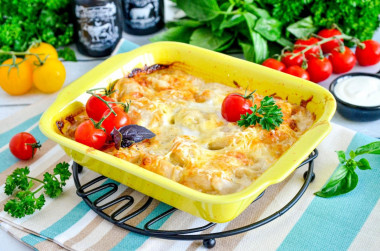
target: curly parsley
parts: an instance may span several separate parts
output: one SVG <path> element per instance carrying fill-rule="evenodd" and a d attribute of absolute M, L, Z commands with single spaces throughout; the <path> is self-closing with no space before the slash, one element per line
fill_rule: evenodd
<path fill-rule="evenodd" d="M 283 114 L 281 110 L 275 103 L 273 97 L 266 96 L 262 99 L 259 109 L 256 104 L 250 108 L 252 112 L 251 114 L 247 113 L 241 116 L 241 119 L 236 123 L 241 127 L 243 126 L 248 127 L 252 125 L 256 125 L 258 122 L 262 127 L 262 128 L 266 130 L 270 130 L 274 129 L 280 125 L 283 121 Z"/>
<path fill-rule="evenodd" d="M 63 192 L 63 188 L 66 184 L 66 181 L 70 178 L 71 174 L 69 170 L 69 164 L 65 162 L 56 165 L 53 171 L 53 174 L 46 172 L 42 181 L 38 179 L 28 176 L 30 172 L 29 167 L 15 169 L 13 173 L 7 177 L 4 190 L 7 195 L 12 195 L 15 189 L 18 189 L 17 193 L 13 196 L 16 198 L 8 200 L 3 209 L 12 216 L 18 218 L 33 214 L 36 210 L 40 210 L 45 203 L 45 198 L 43 194 L 37 195 L 38 192 L 44 189 L 45 194 L 52 198 L 56 198 Z M 31 189 L 34 185 L 33 180 L 43 184 L 37 190 L 33 191 Z"/>
<path fill-rule="evenodd" d="M 73 25 L 70 19 L 70 0 L 64 0 L 46 1 L 44 0 L 14 0 L 10 1 L 2 1 L 0 9 L 0 49 L 6 51 L 23 51 L 27 50 L 31 43 L 35 41 L 42 41 L 50 44 L 57 48 L 58 47 L 67 45 L 73 41 L 74 33 Z M 7 56 L 0 56 L 0 63 L 7 58 Z"/>

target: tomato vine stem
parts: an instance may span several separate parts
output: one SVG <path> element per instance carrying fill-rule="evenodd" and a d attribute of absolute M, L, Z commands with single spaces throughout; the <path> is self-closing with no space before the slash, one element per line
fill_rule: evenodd
<path fill-rule="evenodd" d="M 304 55 L 307 51 L 315 47 L 334 40 L 337 39 L 340 41 L 340 39 L 354 40 L 358 40 L 356 38 L 343 34 L 342 35 L 338 35 L 327 38 L 324 38 L 316 43 L 311 45 L 307 46 L 302 50 L 296 53 L 292 53 L 292 55 L 290 58 L 290 59 L 294 59 L 296 57 L 300 55 Z M 298 46 L 300 47 L 304 47 L 305 46 Z M 358 43 L 358 41 L 354 41 L 357 43 Z M 318 35 L 317 37 L 319 37 Z"/>

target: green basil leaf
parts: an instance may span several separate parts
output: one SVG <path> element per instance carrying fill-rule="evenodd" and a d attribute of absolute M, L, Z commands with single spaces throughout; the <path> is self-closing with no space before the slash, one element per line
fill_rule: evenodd
<path fill-rule="evenodd" d="M 178 26 L 183 26 L 192 28 L 196 28 L 201 26 L 205 23 L 196 20 L 188 19 L 179 19 L 181 20 L 172 21 L 167 23 L 166 26 L 168 28 L 170 28 Z"/>
<path fill-rule="evenodd" d="M 363 158 L 358 161 L 357 162 L 357 167 L 362 170 L 366 170 L 371 169 L 370 165 L 368 160 L 364 158 Z"/>
<path fill-rule="evenodd" d="M 338 156 L 338 158 L 340 163 L 343 164 L 346 162 L 346 158 L 345 153 L 344 151 L 338 151 L 336 152 Z"/>
<path fill-rule="evenodd" d="M 177 26 L 179 27 L 174 27 L 170 28 L 164 32 L 157 35 L 151 38 L 150 41 L 154 42 L 161 41 L 175 41 L 187 43 L 191 40 L 190 39 L 191 35 L 194 29 L 189 27 Z"/>
<path fill-rule="evenodd" d="M 208 22 L 211 24 L 211 29 L 214 34 L 218 36 L 221 36 L 223 32 L 223 29 L 220 29 L 220 24 L 223 22 L 224 18 L 224 17 L 220 15 L 221 16 L 218 16 L 214 19 Z"/>
<path fill-rule="evenodd" d="M 252 31 L 253 31 L 256 23 L 257 17 L 254 15 L 250 13 L 244 13 L 244 15 L 248 28 Z"/>
<path fill-rule="evenodd" d="M 352 160 L 353 159 L 356 157 L 355 152 L 351 150 L 349 153 L 349 154 Z"/>
<path fill-rule="evenodd" d="M 181 9 L 190 17 L 196 19 L 200 21 L 207 21 L 213 19 L 217 16 L 219 15 L 220 9 L 218 5 L 217 0 L 177 0 L 177 6 Z"/>
<path fill-rule="evenodd" d="M 256 23 L 254 30 L 256 31 L 265 38 L 270 41 L 274 41 L 278 40 L 281 36 L 282 30 L 282 23 L 278 20 L 274 18 L 260 18 Z"/>
<path fill-rule="evenodd" d="M 250 13 L 245 13 L 244 15 L 250 33 L 250 37 L 253 45 L 254 53 L 254 58 L 253 62 L 257 63 L 261 63 L 262 62 L 267 58 L 269 53 L 267 41 L 258 33 L 254 31 L 254 29 L 257 17 L 254 15 Z"/>
<path fill-rule="evenodd" d="M 367 154 L 380 154 L 380 141 L 376 141 L 360 147 L 356 149 L 355 153 L 356 155 Z"/>
<path fill-rule="evenodd" d="M 225 32 L 224 32 L 222 36 L 217 36 L 211 32 L 212 31 L 208 28 L 197 28 L 193 33 L 190 38 L 190 44 L 202 47 L 208 49 L 212 50 L 216 50 L 218 49 L 230 41 L 233 37 L 233 35 L 229 33 Z"/>
<path fill-rule="evenodd" d="M 277 40 L 276 41 L 277 43 L 284 47 L 293 47 L 293 43 L 284 37 L 281 37 Z"/>
<path fill-rule="evenodd" d="M 317 196 L 327 198 L 347 193 L 353 190 L 357 185 L 358 181 L 358 177 L 356 173 L 347 169 L 346 166 L 342 165 L 338 169 L 333 175 L 325 186 L 319 191 L 314 194 L 317 195 Z"/>
<path fill-rule="evenodd" d="M 219 29 L 231 28 L 232 27 L 237 25 L 245 20 L 245 18 L 244 16 L 240 14 L 236 14 L 236 15 L 229 16 L 225 19 L 224 19 L 220 25 Z"/>
<path fill-rule="evenodd" d="M 252 31 L 251 33 L 252 37 L 255 54 L 255 58 L 254 62 L 257 63 L 261 64 L 264 60 L 268 58 L 268 55 L 269 53 L 267 40 L 264 39 L 259 33 Z"/>
<path fill-rule="evenodd" d="M 244 7 L 244 9 L 253 14 L 256 16 L 263 18 L 269 18 L 271 17 L 268 11 L 264 9 L 259 8 L 252 4 L 245 4 Z"/>
<path fill-rule="evenodd" d="M 252 44 L 247 43 L 239 41 L 239 45 L 240 45 L 243 51 L 244 56 L 246 60 L 253 62 L 255 58 L 254 48 Z"/>
<path fill-rule="evenodd" d="M 234 44 L 236 37 L 236 32 L 234 36 L 233 37 L 233 38 L 230 39 L 230 41 L 217 49 L 215 50 L 219 52 L 220 52 L 224 51 L 228 49 Z"/>
<path fill-rule="evenodd" d="M 317 27 L 314 26 L 311 16 L 309 16 L 297 22 L 292 24 L 287 27 L 287 31 L 294 35 L 297 38 L 305 38 L 309 36 L 312 33 L 316 31 L 317 31 Z"/>

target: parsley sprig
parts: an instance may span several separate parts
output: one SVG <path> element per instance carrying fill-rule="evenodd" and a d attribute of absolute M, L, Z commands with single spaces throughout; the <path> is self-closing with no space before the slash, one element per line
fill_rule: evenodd
<path fill-rule="evenodd" d="M 262 128 L 268 131 L 274 129 L 280 125 L 283 121 L 283 114 L 281 110 L 275 103 L 273 97 L 265 96 L 262 100 L 259 109 L 256 104 L 249 109 L 253 112 L 251 114 L 247 113 L 245 115 L 241 115 L 241 119 L 237 121 L 237 124 L 242 127 L 243 126 L 248 127 L 252 125 L 256 125 L 258 122 L 262 127 Z"/>
<path fill-rule="evenodd" d="M 13 173 L 7 177 L 4 190 L 7 195 L 12 195 L 15 190 L 18 189 L 17 193 L 13 196 L 16 198 L 8 200 L 4 207 L 4 211 L 8 212 L 12 217 L 20 218 L 34 213 L 36 209 L 40 210 L 45 203 L 45 198 L 43 194 L 40 194 L 37 198 L 37 193 L 43 189 L 44 189 L 45 194 L 52 198 L 58 197 L 63 191 L 63 186 L 65 186 L 67 181 L 71 175 L 69 168 L 69 164 L 65 162 L 57 164 L 53 171 L 53 174 L 46 172 L 42 181 L 38 179 L 28 176 L 30 172 L 29 167 L 15 169 Z M 33 180 L 43 184 L 36 190 L 31 192 L 31 189 L 34 185 Z"/>
<path fill-rule="evenodd" d="M 358 176 L 355 171 L 356 167 L 362 170 L 366 170 L 371 169 L 368 159 L 362 158 L 357 161 L 355 159 L 357 156 L 365 154 L 375 154 L 380 155 L 380 141 L 376 141 L 360 147 L 354 151 L 350 151 L 348 159 L 344 151 L 337 151 L 338 158 L 341 165 L 335 172 L 330 179 L 326 185 L 319 191 L 315 193 L 315 195 L 326 198 L 332 197 L 350 192 L 357 186 L 358 182 Z"/>

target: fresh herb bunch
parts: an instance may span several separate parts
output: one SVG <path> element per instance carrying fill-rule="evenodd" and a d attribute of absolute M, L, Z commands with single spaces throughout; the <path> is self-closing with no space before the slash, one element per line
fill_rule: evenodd
<path fill-rule="evenodd" d="M 63 191 L 63 186 L 65 186 L 67 181 L 71 175 L 69 168 L 69 164 L 65 162 L 56 165 L 53 171 L 53 174 L 46 172 L 42 181 L 27 175 L 31 172 L 28 167 L 15 169 L 13 173 L 7 177 L 4 190 L 7 195 L 11 196 L 16 188 L 20 190 L 15 194 L 15 198 L 8 200 L 4 207 L 4 211 L 8 212 L 12 217 L 20 218 L 34 213 L 36 209 L 40 210 L 45 203 L 45 198 L 43 194 L 40 194 L 37 198 L 36 195 L 40 190 L 44 189 L 45 194 L 52 198 L 58 197 Z M 33 180 L 42 183 L 42 186 L 34 191 L 30 191 L 34 184 Z M 56 177 L 59 176 L 59 179 Z"/>
<path fill-rule="evenodd" d="M 256 125 L 258 122 L 262 127 L 262 128 L 268 131 L 274 129 L 280 125 L 283 121 L 283 114 L 281 110 L 275 103 L 273 97 L 265 96 L 261 101 L 259 109 L 256 104 L 250 108 L 252 112 L 251 114 L 247 113 L 245 115 L 241 115 L 241 119 L 237 121 L 237 124 L 242 127 L 243 126 L 248 127 L 252 125 Z"/>
<path fill-rule="evenodd" d="M 283 46 L 290 46 L 293 44 L 283 37 L 282 28 L 282 23 L 277 19 L 273 18 L 267 10 L 258 6 L 254 1 L 229 0 L 176 0 L 177 6 L 185 12 L 188 18 L 178 20 L 167 24 L 168 30 L 151 39 L 153 41 L 178 41 L 188 43 L 216 51 L 233 52 L 239 52 L 243 51 L 245 58 L 250 61 L 260 63 L 269 56 L 269 51 L 276 43 L 279 48 Z"/>
<path fill-rule="evenodd" d="M 362 158 L 357 161 L 355 159 L 357 156 L 365 154 L 375 154 L 380 155 L 380 141 L 376 141 L 360 147 L 354 151 L 350 151 L 348 159 L 344 151 L 337 151 L 338 158 L 341 165 L 334 173 L 326 185 L 319 191 L 314 194 L 321 197 L 328 198 L 347 193 L 351 191 L 357 186 L 358 182 L 358 176 L 355 171 L 356 167 L 362 170 L 366 170 L 371 169 L 368 159 Z"/>
<path fill-rule="evenodd" d="M 380 1 L 344 0 L 325 1 L 321 0 L 304 0 L 298 1 L 280 0 L 176 0 L 177 7 L 183 10 L 187 16 L 182 19 L 167 23 L 167 31 L 154 37 L 150 41 L 177 41 L 191 44 L 213 50 L 228 53 L 243 53 L 246 60 L 261 63 L 269 56 L 280 52 L 282 47 L 293 47 L 292 40 L 307 37 L 312 33 L 322 28 L 330 28 L 335 24 L 342 28 L 343 33 L 356 37 L 362 41 L 371 38 L 379 25 Z"/>
<path fill-rule="evenodd" d="M 41 41 L 46 42 L 56 47 L 64 46 L 72 42 L 74 33 L 73 25 L 69 19 L 70 1 L 68 0 L 14 0 L 10 1 L 2 1 L 0 9 L 0 49 L 7 51 L 25 51 L 33 41 Z M 6 57 L 3 56 L 0 60 L 1 63 Z"/>
<path fill-rule="evenodd" d="M 372 38 L 374 33 L 379 26 L 380 5 L 380 1 L 345 0 L 335 0 L 331 1 L 319 0 L 303 0 L 299 1 L 285 0 L 261 0 L 260 3 L 267 7 L 272 9 L 271 14 L 276 18 L 282 21 L 286 26 L 306 17 L 310 16 L 314 26 L 319 28 L 324 27 L 330 28 L 333 25 L 337 25 L 342 31 L 344 33 L 355 37 L 362 41 Z"/>

